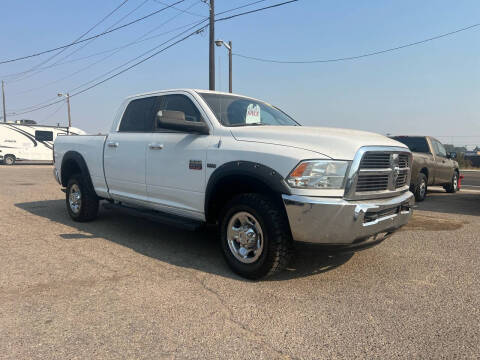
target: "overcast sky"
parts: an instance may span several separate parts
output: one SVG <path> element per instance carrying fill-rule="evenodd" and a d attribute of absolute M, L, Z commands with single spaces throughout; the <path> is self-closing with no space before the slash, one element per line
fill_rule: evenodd
<path fill-rule="evenodd" d="M 437 136 L 444 142 L 454 141 L 457 145 L 480 143 L 480 27 L 437 40 L 397 51 L 352 61 L 295 65 L 264 63 L 234 57 L 234 92 L 260 98 L 278 106 L 305 125 L 342 127 L 368 130 L 385 134 L 427 134 Z M 347 57 L 398 46 L 432 37 L 480 22 L 480 2 L 476 0 L 467 1 L 425 0 L 381 1 L 301 0 L 295 3 L 217 23 L 215 37 L 233 41 L 234 52 L 246 55 L 283 60 L 303 60 Z M 193 37 L 112 80 L 71 99 L 73 125 L 89 132 L 107 131 L 121 100 L 128 95 L 155 90 L 184 87 L 208 88 L 208 37 L 206 33 Z M 14 58 L 69 43 L 80 36 L 120 4 L 123 0 L 81 1 L 25 1 L 1 0 L 2 18 L 0 25 L 0 60 Z M 24 79 L 7 75 L 28 70 L 42 63 L 55 53 L 0 66 L 0 77 L 6 80 L 7 113 L 53 99 L 59 91 L 69 91 L 108 72 L 154 47 L 176 34 L 172 32 L 125 48 L 97 64 L 89 66 L 111 53 L 100 55 L 31 73 Z M 73 51 L 83 45 L 68 49 L 40 67 L 84 57 L 127 44 L 156 28 L 149 37 L 201 19 L 199 15 L 208 16 L 208 6 L 199 0 L 187 0 L 176 6 L 196 14 L 192 15 L 169 9 L 141 22 L 98 39 L 66 58 Z M 153 0 L 130 0 L 88 35 L 93 35 L 103 31 L 140 6 L 116 26 L 138 18 L 164 6 Z M 56 105 L 43 110 L 11 118 L 29 118 L 45 124 L 66 124 L 66 108 Z M 216 48 L 217 89 L 226 91 L 228 87 L 228 60 L 225 48 Z M 254 0 L 216 0 L 217 12 L 250 3 Z M 268 0 L 235 12 L 245 11 L 284 1 Z M 161 0 L 172 5 L 174 0 Z"/>

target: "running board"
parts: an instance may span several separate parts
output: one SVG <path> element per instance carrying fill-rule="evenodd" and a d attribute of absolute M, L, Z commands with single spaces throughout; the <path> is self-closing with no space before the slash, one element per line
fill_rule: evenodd
<path fill-rule="evenodd" d="M 177 228 L 192 231 L 200 230 L 205 224 L 204 222 L 200 221 L 169 214 L 154 210 L 133 207 L 117 203 L 108 202 L 103 204 L 103 208 L 109 210 L 119 210 L 123 212 L 133 216 L 145 218 L 152 221 L 157 222 Z"/>

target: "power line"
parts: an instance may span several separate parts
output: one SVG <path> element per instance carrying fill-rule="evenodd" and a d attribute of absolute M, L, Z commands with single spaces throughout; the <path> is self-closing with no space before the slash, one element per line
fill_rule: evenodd
<path fill-rule="evenodd" d="M 51 49 L 20 57 L 17 58 L 0 61 L 0 65 L 2 64 L 9 63 L 30 58 L 38 56 L 58 50 L 70 47 L 70 46 L 85 42 L 86 41 L 103 36 L 110 33 L 121 29 L 134 24 L 145 19 L 157 14 L 171 7 L 180 3 L 184 2 L 186 0 L 179 0 L 173 4 L 160 9 L 130 22 L 112 29 L 81 40 L 75 41 L 71 43 Z"/>
<path fill-rule="evenodd" d="M 269 9 L 277 7 L 291 3 L 299 1 L 300 0 L 290 0 L 280 3 L 279 3 L 261 8 L 233 15 L 214 20 L 217 21 L 222 21 L 231 19 L 236 17 L 253 13 Z"/>
<path fill-rule="evenodd" d="M 32 71 L 37 70 L 32 74 L 24 76 L 14 80 L 13 82 L 21 81 L 29 78 L 44 71 L 40 66 L 46 63 L 54 57 L 58 56 L 61 53 L 67 49 L 65 48 L 57 54 L 33 68 L 23 73 L 27 74 Z M 148 2 L 150 0 L 145 0 L 137 6 L 107 28 L 106 30 L 110 30 L 130 15 Z M 63 57 L 59 60 L 58 60 L 52 65 L 56 65 L 62 61 L 68 58 L 74 54 L 80 51 L 87 46 L 96 40 L 98 38 L 94 38 L 84 44 Z M 101 20 L 100 22 L 95 25 L 96 26 L 105 20 L 117 10 L 124 4 L 129 0 L 125 0 L 123 3 L 108 15 Z M 93 27 L 88 31 L 90 31 L 95 27 Z"/>
<path fill-rule="evenodd" d="M 372 52 L 360 55 L 338 58 L 315 60 L 291 61 L 284 60 L 270 59 L 256 57 L 235 53 L 233 55 L 243 58 L 263 62 L 273 63 L 290 64 L 300 64 L 323 63 L 345 61 L 358 59 L 372 56 L 394 51 L 428 42 L 449 36 L 478 27 L 480 23 L 479 23 L 469 26 L 436 36 L 422 40 L 395 47 L 377 51 Z"/>
<path fill-rule="evenodd" d="M 70 97 L 76 96 L 104 83 L 143 63 L 148 60 L 174 46 L 186 40 L 192 36 L 200 33 L 210 25 L 206 24 L 198 28 L 182 38 L 146 57 L 130 66 L 88 87 L 70 95 Z M 139 58 L 171 41 L 177 37 L 191 30 L 194 26 L 173 37 L 156 47 L 119 66 L 89 82 L 83 84 L 71 90 L 75 90 L 86 85 L 91 82 L 108 74 L 115 70 L 124 66 Z M 299 0 L 292 0 L 249 11 L 214 20 L 217 21 L 222 21 L 236 17 L 253 13 L 298 1 Z M 15 114 L 19 115 L 36 111 L 43 109 L 58 103 L 64 100 L 58 100 L 34 109 Z M 201 20 L 197 25 L 200 24 L 206 20 Z"/>
<path fill-rule="evenodd" d="M 194 35 L 198 34 L 204 30 L 209 25 L 204 25 L 190 33 L 182 38 L 167 46 L 159 50 L 145 58 L 122 70 L 92 85 L 84 89 L 74 93 L 69 96 L 71 97 L 76 96 L 120 75 L 121 74 L 139 65 L 157 55 L 177 44 L 188 39 L 190 37 Z M 146 52 L 132 60 L 113 69 L 114 70 L 124 66 L 129 63 L 133 61 L 159 47 L 169 42 L 179 36 L 187 32 L 193 28 L 190 28 L 175 36 L 158 46 Z M 23 111 L 14 115 L 21 115 L 32 112 L 47 108 L 56 104 L 64 100 L 62 99 L 44 105 L 31 110 Z M 79 86 L 72 90 L 75 90 L 92 82 L 90 81 Z M 106 75 L 112 72 L 112 69 L 111 71 L 96 78 L 93 81 Z"/>
<path fill-rule="evenodd" d="M 112 69 L 108 72 L 97 77 L 70 90 L 70 91 L 75 90 L 79 88 L 96 80 L 101 77 L 109 74 L 115 70 L 124 66 L 137 59 L 145 54 L 150 52 L 155 49 L 164 44 L 163 43 L 155 47 L 123 64 Z M 152 39 L 184 28 L 188 26 L 191 28 L 195 26 L 199 25 L 208 18 L 203 19 L 205 20 L 193 22 L 162 33 L 142 40 L 137 43 Z M 17 113 L 20 112 L 25 113 L 24 111 L 32 109 L 35 109 L 31 111 L 36 111 L 35 108 L 40 107 L 53 101 L 58 98 L 55 96 L 39 103 L 26 107 L 18 109 L 14 109 L 10 111 Z M 112 50 L 120 49 L 127 46 L 124 45 L 123 47 L 116 48 Z M 95 55 L 98 55 L 106 52 L 102 52 Z"/>
<path fill-rule="evenodd" d="M 269 0 L 259 0 L 241 6 L 220 12 L 219 12 L 215 14 L 216 16 L 221 15 L 225 13 L 231 12 L 239 9 L 247 7 L 263 2 L 267 1 Z"/>
<path fill-rule="evenodd" d="M 123 6 L 123 5 L 127 3 L 128 0 L 124 0 L 123 2 L 110 12 L 110 13 L 105 16 L 98 22 L 91 27 L 79 37 L 78 38 L 74 40 L 74 43 L 80 40 L 89 33 L 95 28 L 107 19 Z M 63 48 L 62 50 L 57 53 L 53 55 L 47 59 L 36 65 L 27 71 L 27 73 L 35 70 L 43 65 L 47 63 L 54 58 L 64 52 L 68 48 Z"/>
<path fill-rule="evenodd" d="M 206 16 L 204 15 L 199 14 L 192 12 L 183 10 L 176 7 L 172 6 L 172 9 L 174 9 L 183 13 L 186 13 L 193 16 L 204 18 Z M 152 0 L 155 2 L 162 5 L 168 5 L 168 4 L 162 1 L 156 0 Z"/>
<path fill-rule="evenodd" d="M 39 69 L 48 69 L 53 67 L 78 61 L 101 55 L 107 53 L 133 45 L 173 32 L 192 25 L 197 22 L 193 22 L 173 29 L 169 31 L 158 34 L 129 44 L 96 53 L 86 56 L 71 60 L 72 61 L 62 62 L 47 66 Z M 256 4 L 268 0 L 259 0 L 241 6 L 217 13 L 216 15 L 218 15 Z M 235 15 L 234 17 L 251 13 L 263 10 L 270 8 L 271 7 L 265 7 L 263 8 L 248 12 Z M 10 76 L 14 76 L 23 74 L 29 72 L 29 70 L 26 71 L 12 74 L 2 75 L 3 78 Z M 292 1 L 288 1 L 285 3 L 278 4 L 273 6 L 274 7 L 298 0 L 294 0 Z M 218 19 L 217 21 L 225 20 L 232 17 Z M 176 10 L 182 11 L 182 10 L 172 6 Z M 188 12 L 183 10 L 183 12 L 188 13 Z"/>
<path fill-rule="evenodd" d="M 124 45 L 95 53 L 85 56 L 77 58 L 71 60 L 50 65 L 38 69 L 47 69 L 63 65 L 72 63 L 98 56 L 131 46 L 137 44 L 159 37 L 185 28 L 193 25 L 197 23 L 197 21 L 189 23 L 169 30 L 146 38 L 126 45 Z M 29 72 L 24 70 L 24 72 L 2 75 L 0 78 L 3 78 L 11 76 L 19 75 Z M 156 30 L 160 27 L 156 27 L 152 31 Z M 208 18 L 206 17 L 204 20 Z"/>
<path fill-rule="evenodd" d="M 184 10 L 180 10 L 181 12 L 171 17 L 159 25 L 143 34 L 135 40 L 119 48 L 115 51 L 104 57 L 68 75 L 45 84 L 34 88 L 32 88 L 15 93 L 16 94 L 22 94 L 41 89 L 47 87 L 51 85 L 67 79 L 89 69 L 99 63 L 102 62 L 111 57 L 125 48 L 134 44 L 140 41 L 144 38 L 149 34 L 153 32 L 162 27 L 184 13 L 189 9 L 197 5 L 199 3 L 192 3 L 188 8 Z M 193 23 L 192 25 L 198 25 L 206 20 L 206 17 L 202 21 Z"/>
<path fill-rule="evenodd" d="M 65 106 L 65 102 L 62 102 L 59 107 L 45 117 L 43 118 L 42 123 L 48 120 L 49 120 Z"/>
<path fill-rule="evenodd" d="M 143 59 L 115 74 L 103 80 L 98 82 L 93 85 L 75 93 L 70 96 L 75 96 L 87 91 L 113 78 L 118 76 L 123 73 L 133 68 L 150 59 L 164 51 L 172 47 L 177 44 L 186 40 L 192 36 L 198 34 L 204 30 L 209 25 L 204 25 L 204 26 L 196 30 L 184 37 L 167 46 L 166 47 Z"/>

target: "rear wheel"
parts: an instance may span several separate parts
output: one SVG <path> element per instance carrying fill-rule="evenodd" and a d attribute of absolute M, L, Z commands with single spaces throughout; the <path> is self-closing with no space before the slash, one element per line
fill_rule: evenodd
<path fill-rule="evenodd" d="M 421 201 L 425 200 L 427 191 L 427 178 L 425 174 L 421 173 L 420 173 L 418 177 L 418 179 L 414 189 L 414 195 L 417 202 L 421 202 Z"/>
<path fill-rule="evenodd" d="M 287 265 L 291 256 L 292 241 L 288 221 L 280 206 L 267 197 L 259 194 L 250 193 L 237 196 L 229 202 L 222 212 L 220 230 L 221 242 L 223 253 L 228 264 L 237 274 L 250 279 L 257 279 L 271 275 L 284 269 Z"/>
<path fill-rule="evenodd" d="M 83 222 L 94 220 L 97 216 L 98 212 L 99 202 L 97 195 L 89 188 L 81 174 L 75 174 L 69 179 L 66 192 L 66 204 L 69 215 L 74 221 Z"/>
<path fill-rule="evenodd" d="M 8 154 L 4 156 L 4 160 L 3 160 L 5 165 L 14 165 L 16 161 L 16 159 L 14 155 Z"/>
<path fill-rule="evenodd" d="M 454 172 L 451 183 L 448 184 L 444 187 L 447 192 L 450 193 L 454 193 L 458 191 L 458 182 L 459 176 L 457 172 Z"/>

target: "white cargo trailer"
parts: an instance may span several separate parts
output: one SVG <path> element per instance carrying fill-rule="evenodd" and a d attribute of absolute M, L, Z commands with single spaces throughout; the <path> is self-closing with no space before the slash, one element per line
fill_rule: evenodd
<path fill-rule="evenodd" d="M 86 133 L 79 129 L 71 127 L 69 128 L 65 127 L 51 126 L 32 124 L 0 123 L 0 161 L 7 165 L 12 165 L 17 161 L 53 161 L 53 142 L 58 135 L 82 135 Z"/>

